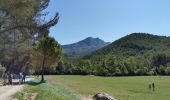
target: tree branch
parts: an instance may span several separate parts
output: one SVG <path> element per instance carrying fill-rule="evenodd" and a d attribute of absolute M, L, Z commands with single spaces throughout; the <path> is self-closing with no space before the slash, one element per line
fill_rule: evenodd
<path fill-rule="evenodd" d="M 39 25 L 19 25 L 12 27 L 9 28 L 4 30 L 0 30 L 0 34 L 3 33 L 11 31 L 18 29 L 22 29 L 23 28 L 31 30 L 35 30 L 35 31 L 39 32 L 44 29 L 48 29 L 53 26 L 57 24 L 59 19 L 59 13 L 56 13 L 56 14 L 53 19 L 52 19 L 48 22 L 42 25 L 37 26 Z"/>

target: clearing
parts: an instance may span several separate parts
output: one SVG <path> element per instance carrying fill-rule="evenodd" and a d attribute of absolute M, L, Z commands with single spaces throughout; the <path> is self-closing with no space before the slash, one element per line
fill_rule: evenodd
<path fill-rule="evenodd" d="M 104 77 L 94 76 L 64 75 L 48 75 L 50 76 L 45 76 L 45 79 L 48 81 L 44 83 L 33 82 L 33 84 L 32 85 L 28 85 L 24 90 L 27 94 L 32 93 L 36 93 L 37 95 L 35 99 L 36 100 L 86 100 L 90 100 L 90 97 L 99 92 L 105 92 L 116 98 L 118 100 L 169 100 L 170 92 L 170 77 L 168 76 L 160 76 L 162 77 L 154 76 L 144 76 L 124 77 Z M 155 91 L 149 90 L 149 84 L 153 83 L 154 82 L 156 87 Z M 22 97 L 21 93 L 17 93 L 14 97 L 22 98 Z"/>
<path fill-rule="evenodd" d="M 63 75 L 59 76 L 46 76 L 46 78 L 50 83 L 58 85 L 58 84 L 70 90 L 76 91 L 78 93 L 87 97 L 95 94 L 99 92 L 105 92 L 111 95 L 117 99 L 118 100 L 169 100 L 170 92 L 170 77 L 166 76 L 160 76 L 162 77 L 154 76 L 150 76 L 124 77 L 108 77 L 88 76 L 68 76 Z M 154 82 L 156 86 L 156 90 L 154 92 L 150 90 L 149 89 L 148 85 L 153 82 Z"/>

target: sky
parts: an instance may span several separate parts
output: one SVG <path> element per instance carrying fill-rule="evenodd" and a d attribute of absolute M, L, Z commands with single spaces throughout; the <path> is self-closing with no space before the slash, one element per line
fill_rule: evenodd
<path fill-rule="evenodd" d="M 96 38 L 97 37 L 107 42 L 112 42 L 122 37 L 135 32 L 143 32 L 157 35 L 170 36 L 170 0 L 51 0 L 49 6 L 46 11 L 50 12 L 49 13 L 49 14 L 46 18 L 47 20 L 51 18 L 56 13 L 54 12 L 59 12 L 60 19 L 59 20 L 58 24 L 50 29 L 50 35 L 54 37 L 59 43 L 63 45 L 66 44 L 70 44 L 84 39 L 88 37 L 92 37 Z"/>

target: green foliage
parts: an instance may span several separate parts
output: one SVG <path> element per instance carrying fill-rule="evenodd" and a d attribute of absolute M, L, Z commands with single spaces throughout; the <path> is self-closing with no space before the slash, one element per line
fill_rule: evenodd
<path fill-rule="evenodd" d="M 3 74 L 6 69 L 4 69 L 6 68 L 0 65 L 0 76 L 1 78 Z"/>
<path fill-rule="evenodd" d="M 46 57 L 50 57 L 55 56 L 56 57 L 55 60 L 59 60 L 61 57 L 61 51 L 62 51 L 58 43 L 54 38 L 50 37 L 47 37 L 43 38 L 42 41 L 41 39 L 39 44 L 38 42 L 37 50 L 38 50 L 43 53 Z"/>
<path fill-rule="evenodd" d="M 160 65 L 161 65 L 165 66 L 166 64 L 166 55 L 164 54 L 158 54 L 154 56 L 153 59 L 153 63 L 155 66 L 160 67 Z"/>
<path fill-rule="evenodd" d="M 158 69 L 158 73 L 161 74 L 165 75 L 165 69 L 166 67 L 162 65 L 160 65 L 160 67 Z"/>
<path fill-rule="evenodd" d="M 58 14 L 57 12 L 54 18 L 49 21 L 44 20 L 47 14 L 44 10 L 48 7 L 50 0 L 14 0 L 16 1 L 10 0 L 0 0 L 0 42 L 1 40 L 0 46 L 0 50 L 1 54 L 0 63 L 7 68 L 7 71 L 15 72 L 26 71 L 29 67 L 33 65 L 31 61 L 32 61 L 31 57 L 33 49 L 32 44 L 39 42 L 39 40 L 42 40 L 42 36 L 46 35 L 47 38 L 48 34 L 48 30 L 57 23 L 59 18 Z M 53 62 L 58 58 L 56 57 L 57 58 L 51 61 Z M 56 56 L 56 52 L 53 56 Z M 36 60 L 38 59 L 33 59 Z"/>
<path fill-rule="evenodd" d="M 117 66 L 115 70 L 115 75 L 118 76 L 122 75 L 122 72 L 121 71 Z"/>
<path fill-rule="evenodd" d="M 128 75 L 129 74 L 128 70 L 125 65 L 123 65 L 121 66 L 122 74 L 123 75 Z"/>
<path fill-rule="evenodd" d="M 58 66 L 56 68 L 56 73 L 59 74 L 64 74 L 66 69 L 65 70 L 65 66 L 61 60 L 58 64 Z"/>
<path fill-rule="evenodd" d="M 53 66 L 51 65 L 58 64 L 56 63 L 60 62 L 62 50 L 59 45 L 57 41 L 53 38 L 49 37 L 46 37 L 42 38 L 42 40 L 39 40 L 41 41 L 37 44 L 37 48 L 34 50 L 38 51 L 37 54 L 38 52 L 40 56 L 37 56 L 42 58 L 43 59 L 37 58 L 35 59 L 38 60 L 38 59 L 42 61 L 39 62 L 42 62 L 40 67 L 39 69 L 41 72 L 42 77 L 42 81 L 44 81 L 43 76 L 46 72 L 47 74 L 49 70 L 50 72 L 50 68 L 48 68 Z"/>
<path fill-rule="evenodd" d="M 169 65 L 166 64 L 170 63 L 170 48 L 169 41 L 170 37 L 159 36 L 143 33 L 135 33 L 128 35 L 116 41 L 105 47 L 94 52 L 79 59 L 69 60 L 68 59 L 62 62 L 64 62 L 71 63 L 73 67 L 68 69 L 72 70 L 70 74 L 90 74 L 104 76 L 113 76 L 128 75 L 132 76 L 137 75 L 170 75 L 170 74 L 166 73 L 166 69 Z M 88 61 L 90 64 L 90 68 L 88 64 L 82 62 Z M 78 63 L 73 63 L 73 62 L 77 62 Z"/>
<path fill-rule="evenodd" d="M 170 67 L 168 67 L 165 69 L 165 73 L 168 75 L 170 75 Z"/>
<path fill-rule="evenodd" d="M 16 98 L 20 100 L 24 100 L 24 99 L 29 98 L 34 94 L 32 93 L 37 94 L 35 100 L 79 100 L 79 97 L 75 95 L 77 94 L 73 93 L 70 91 L 59 85 L 54 85 L 50 83 L 40 83 L 36 81 L 32 81 L 34 82 L 30 82 L 28 86 L 21 92 L 18 92 L 15 96 L 14 94 L 14 98 Z M 26 96 L 27 94 L 27 98 Z"/>

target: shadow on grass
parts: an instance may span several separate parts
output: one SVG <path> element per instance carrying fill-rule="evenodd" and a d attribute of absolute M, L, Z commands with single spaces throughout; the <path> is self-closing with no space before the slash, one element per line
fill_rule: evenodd
<path fill-rule="evenodd" d="M 42 82 L 43 81 L 36 80 L 31 81 L 27 82 L 28 85 L 35 86 L 39 85 L 43 83 L 46 83 L 46 80 Z"/>
<path fill-rule="evenodd" d="M 146 91 L 134 90 L 129 90 L 130 92 L 135 93 L 140 93 L 145 94 L 152 93 L 150 91 Z"/>

